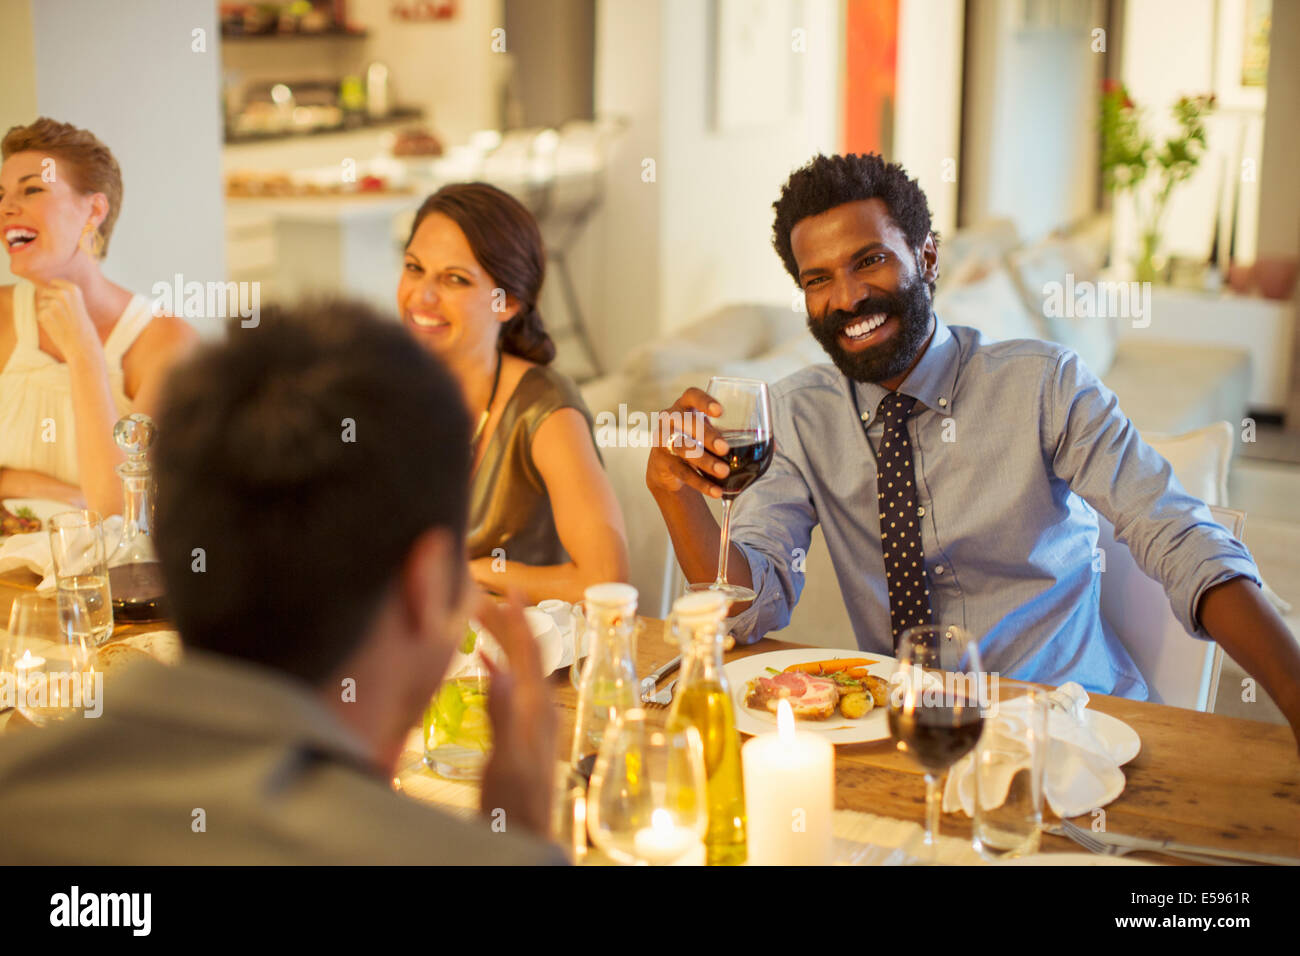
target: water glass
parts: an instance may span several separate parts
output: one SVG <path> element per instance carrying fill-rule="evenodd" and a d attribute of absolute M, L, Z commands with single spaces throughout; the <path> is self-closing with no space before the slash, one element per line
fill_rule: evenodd
<path fill-rule="evenodd" d="M 988 860 L 1025 856 L 1037 852 L 1041 840 L 1045 771 L 1050 742 L 1048 730 L 1050 706 L 1046 694 L 1038 689 L 1029 689 L 1024 695 L 1000 703 L 997 715 L 986 720 L 986 727 L 974 754 L 974 804 L 973 847 Z"/>
<path fill-rule="evenodd" d="M 467 654 L 457 654 L 442 684 L 426 710 L 423 723 L 425 765 L 447 779 L 476 780 L 481 778 L 492 744 L 491 725 L 487 707 L 490 678 L 481 657 L 482 648 L 476 646 Z"/>
<path fill-rule="evenodd" d="M 113 614 L 106 559 L 103 525 L 100 515 L 96 512 L 80 510 L 60 513 L 49 518 L 48 530 L 57 586 L 61 593 L 77 594 L 82 598 L 89 613 L 94 646 L 103 645 L 113 634 Z"/>

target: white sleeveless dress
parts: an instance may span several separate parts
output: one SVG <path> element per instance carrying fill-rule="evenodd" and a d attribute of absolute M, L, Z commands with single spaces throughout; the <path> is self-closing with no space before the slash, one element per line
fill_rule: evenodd
<path fill-rule="evenodd" d="M 17 339 L 13 352 L 0 373 L 0 467 L 36 470 L 73 485 L 80 485 L 69 366 L 40 350 L 35 305 L 35 285 L 22 279 L 13 288 L 13 319 Z M 110 389 L 120 417 L 133 409 L 124 392 L 123 356 L 153 317 L 149 299 L 137 294 L 131 299 L 104 344 Z"/>

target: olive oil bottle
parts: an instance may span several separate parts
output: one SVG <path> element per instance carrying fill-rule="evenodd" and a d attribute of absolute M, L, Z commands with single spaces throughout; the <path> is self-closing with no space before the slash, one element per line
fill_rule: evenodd
<path fill-rule="evenodd" d="M 705 839 L 707 865 L 740 865 L 747 859 L 746 816 L 740 744 L 732 700 L 722 665 L 722 648 L 725 632 L 722 622 L 726 612 L 726 600 L 715 592 L 704 591 L 686 595 L 674 603 L 670 625 L 682 649 L 681 677 L 666 724 L 671 731 L 694 725 L 703 742 L 707 783 L 708 827 Z"/>

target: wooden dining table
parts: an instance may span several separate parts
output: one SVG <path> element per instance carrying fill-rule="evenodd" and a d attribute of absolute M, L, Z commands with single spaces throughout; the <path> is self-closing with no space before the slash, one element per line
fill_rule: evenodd
<path fill-rule="evenodd" d="M 1124 721 L 1141 736 L 1141 752 L 1122 768 L 1127 782 L 1121 795 L 1105 807 L 1105 832 L 1228 850 L 1300 857 L 1300 755 L 1289 727 L 1093 693 L 1088 706 Z M 920 823 L 925 810 L 925 786 L 921 769 L 888 738 L 868 743 L 837 744 L 835 758 L 835 808 Z M 566 667 L 547 678 L 558 713 L 557 759 L 567 759 L 578 701 Z M 679 652 L 665 638 L 664 621 L 642 619 L 644 626 L 636 641 L 637 674 L 646 675 Z M 26 572 L 0 573 L 0 623 L 6 622 L 12 598 L 34 590 L 38 579 Z M 761 653 L 809 646 L 766 638 L 754 644 L 738 646 L 724 656 L 729 661 Z M 970 837 L 971 821 L 963 814 L 944 813 L 941 828 L 946 836 Z M 1065 837 L 1043 834 L 1043 852 L 1079 852 L 1079 847 Z M 166 624 L 118 627 L 112 638 L 115 642 Z M 1023 685 L 1002 679 L 998 687 L 1004 695 Z M 1142 854 L 1143 859 L 1172 863 L 1181 862 L 1158 854 Z M 1082 828 L 1093 829 L 1091 815 L 1074 819 Z M 667 710 L 656 710 L 657 719 L 666 718 Z M 1056 818 L 1045 808 L 1045 818 L 1052 823 Z"/>
<path fill-rule="evenodd" d="M 1216 848 L 1300 858 L 1300 754 L 1289 727 L 1091 693 L 1088 706 L 1126 722 L 1141 738 L 1141 752 L 1122 768 L 1127 780 L 1122 794 L 1105 808 L 1105 832 Z M 921 768 L 888 738 L 868 743 L 835 745 L 836 808 L 922 823 L 925 810 L 925 784 Z M 637 674 L 646 675 L 679 652 L 665 637 L 664 621 L 644 619 L 645 626 L 637 641 Z M 566 668 L 549 677 L 561 713 L 559 741 L 566 757 L 578 702 Z M 755 654 L 809 646 L 767 638 L 751 645 L 740 645 L 723 656 L 727 662 Z M 941 823 L 942 834 L 970 838 L 972 821 L 963 814 L 944 813 Z M 1079 846 L 1066 837 L 1043 834 L 1043 852 L 1080 852 Z M 998 688 L 1004 696 L 1025 685 L 1002 679 Z M 1145 853 L 1136 858 L 1171 863 L 1182 862 L 1166 856 Z M 1092 830 L 1092 815 L 1073 818 L 1076 825 Z M 1045 807 L 1045 822 L 1056 822 L 1056 817 Z M 827 656 L 844 653 L 835 648 Z"/>

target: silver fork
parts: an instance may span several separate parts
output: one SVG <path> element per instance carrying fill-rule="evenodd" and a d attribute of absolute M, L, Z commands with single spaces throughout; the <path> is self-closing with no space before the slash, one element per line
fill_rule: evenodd
<path fill-rule="evenodd" d="M 1061 820 L 1061 833 L 1092 853 L 1108 856 L 1123 856 L 1133 851 L 1134 847 L 1122 846 L 1102 841 L 1091 835 L 1091 833 L 1079 827 L 1068 820 Z"/>
<path fill-rule="evenodd" d="M 1231 865 L 1230 861 L 1211 857 L 1162 849 L 1157 851 L 1112 843 L 1100 840 L 1087 831 L 1067 820 L 1062 819 L 1059 834 L 1066 836 L 1090 852 L 1105 856 L 1121 857 L 1133 852 L 1155 852 L 1175 858 L 1211 865 Z"/>
<path fill-rule="evenodd" d="M 662 691 L 643 699 L 643 703 L 645 707 L 653 709 L 662 709 L 667 707 L 671 704 L 674 692 L 678 679 L 674 678 Z"/>

